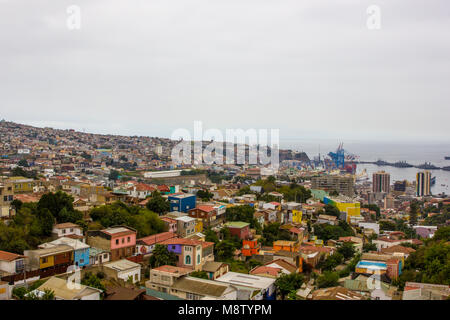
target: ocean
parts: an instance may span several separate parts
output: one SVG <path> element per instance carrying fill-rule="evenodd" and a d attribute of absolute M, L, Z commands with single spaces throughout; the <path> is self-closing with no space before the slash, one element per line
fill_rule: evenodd
<path fill-rule="evenodd" d="M 445 160 L 444 156 L 450 156 L 450 142 L 420 142 L 416 143 L 408 142 L 403 143 L 393 142 L 378 142 L 344 141 L 343 148 L 349 153 L 358 156 L 360 161 L 376 161 L 379 159 L 389 162 L 405 161 L 414 165 L 419 165 L 425 162 L 430 162 L 437 167 L 450 166 L 450 160 Z M 288 148 L 298 151 L 305 151 L 311 160 L 320 153 L 322 158 L 331 151 L 335 151 L 340 143 L 336 140 L 307 140 L 286 139 L 280 141 L 280 148 Z M 371 180 L 373 172 L 383 170 L 391 174 L 391 184 L 395 181 L 402 180 L 414 181 L 417 172 L 422 170 L 415 168 L 398 168 L 390 166 L 379 166 L 371 164 L 359 164 L 357 168 L 358 173 L 365 169 Z M 438 170 L 429 170 L 436 179 L 436 183 L 431 189 L 433 194 L 445 193 L 450 195 L 450 171 Z"/>

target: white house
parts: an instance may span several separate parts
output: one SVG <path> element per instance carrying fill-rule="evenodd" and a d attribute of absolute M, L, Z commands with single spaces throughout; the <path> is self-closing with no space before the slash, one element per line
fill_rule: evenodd
<path fill-rule="evenodd" d="M 24 269 L 25 265 L 24 262 L 25 256 L 17 254 L 4 251 L 0 251 L 0 274 L 2 273 L 13 274 L 22 273 Z"/>
<path fill-rule="evenodd" d="M 115 271 L 117 278 L 127 281 L 131 277 L 133 283 L 139 282 L 141 279 L 141 266 L 138 264 L 128 260 L 124 259 L 116 261 L 103 264 L 105 268 Z"/>
<path fill-rule="evenodd" d="M 79 240 L 82 241 L 84 240 L 82 228 L 78 225 L 73 223 L 68 222 L 66 223 L 62 223 L 54 225 L 53 228 L 52 233 L 56 235 L 58 238 L 62 237 L 66 237 L 70 236 L 71 237 Z"/>

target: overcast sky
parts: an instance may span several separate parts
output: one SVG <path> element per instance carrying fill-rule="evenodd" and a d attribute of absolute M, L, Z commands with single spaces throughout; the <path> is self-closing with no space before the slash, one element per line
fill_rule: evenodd
<path fill-rule="evenodd" d="M 35 125 L 84 130 L 88 132 L 169 137 L 177 127 L 192 130 L 194 120 L 203 121 L 204 128 L 280 128 L 280 139 L 314 139 L 421 140 L 450 141 L 450 0 L 206 0 L 0 0 L 0 118 Z M 367 7 L 374 4 L 381 8 L 381 30 L 367 29 Z M 67 23 L 69 5 L 78 5 L 81 10 L 81 30 L 68 30 Z"/>

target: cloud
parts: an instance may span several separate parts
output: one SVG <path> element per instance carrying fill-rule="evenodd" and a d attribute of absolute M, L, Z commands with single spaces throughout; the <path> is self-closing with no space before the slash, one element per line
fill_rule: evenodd
<path fill-rule="evenodd" d="M 429 139 L 448 140 L 450 129 L 447 122 L 450 116 L 448 85 L 450 81 L 450 43 L 446 41 L 450 24 L 449 13 L 450 5 L 447 0 L 347 1 L 204 0 L 97 0 L 48 1 L 2 0 L 0 4 L 0 71 L 1 116 L 9 120 L 30 123 L 51 124 L 104 133 L 170 136 L 172 131 L 181 127 L 191 129 L 195 120 L 202 120 L 206 128 L 280 128 L 280 138 L 403 139 Z M 381 8 L 381 30 L 371 31 L 366 28 L 366 8 L 373 3 Z M 81 8 L 81 30 L 71 31 L 66 28 L 67 7 L 74 4 Z"/>

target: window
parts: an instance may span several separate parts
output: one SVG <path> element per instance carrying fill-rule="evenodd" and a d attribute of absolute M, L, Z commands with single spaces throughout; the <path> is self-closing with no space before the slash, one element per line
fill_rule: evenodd
<path fill-rule="evenodd" d="M 73 232 L 75 230 L 72 228 L 71 227 L 70 232 Z"/>
<path fill-rule="evenodd" d="M 108 257 L 108 254 L 104 254 L 103 257 L 105 259 L 109 258 Z"/>
<path fill-rule="evenodd" d="M 176 248 L 177 247 L 173 245 L 172 248 L 172 250 L 175 250 Z"/>
<path fill-rule="evenodd" d="M 7 196 L 4 196 L 4 201 L 7 201 Z"/>
<path fill-rule="evenodd" d="M 125 243 L 125 239 L 124 238 L 120 239 L 122 240 L 122 244 L 124 244 Z"/>
<path fill-rule="evenodd" d="M 44 264 L 48 262 L 48 258 L 46 257 L 44 258 L 42 258 L 42 263 Z"/>
<path fill-rule="evenodd" d="M 138 281 L 138 274 L 135 274 L 135 281 Z"/>
<path fill-rule="evenodd" d="M 185 258 L 185 264 L 190 265 L 191 263 L 191 258 L 188 254 Z"/>
<path fill-rule="evenodd" d="M 127 237 L 127 241 L 128 243 L 132 240 L 131 239 L 130 237 Z"/>
<path fill-rule="evenodd" d="M 201 259 L 200 255 L 197 255 L 197 264 L 200 264 L 201 260 Z"/>
<path fill-rule="evenodd" d="M 66 229 L 62 229 L 62 234 L 65 234 L 66 233 Z"/>
<path fill-rule="evenodd" d="M 115 241 L 117 246 L 119 243 L 119 239 L 115 239 L 117 240 Z"/>

